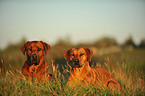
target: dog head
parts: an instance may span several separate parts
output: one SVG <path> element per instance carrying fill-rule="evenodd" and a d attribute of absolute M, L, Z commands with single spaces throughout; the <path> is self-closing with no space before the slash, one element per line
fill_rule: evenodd
<path fill-rule="evenodd" d="M 85 64 L 85 62 L 91 61 L 91 56 L 92 58 L 93 53 L 90 49 L 86 48 L 73 48 L 69 50 L 64 54 L 64 57 L 67 61 L 67 63 L 70 59 L 70 61 L 73 65 L 73 67 L 78 67 L 76 68 L 81 67 Z"/>
<path fill-rule="evenodd" d="M 28 41 L 20 47 L 21 52 L 25 55 L 26 52 L 27 58 L 27 62 L 30 66 L 34 64 L 37 65 L 40 63 L 40 59 L 44 56 L 44 54 L 48 53 L 50 49 L 50 45 L 42 41 Z"/>

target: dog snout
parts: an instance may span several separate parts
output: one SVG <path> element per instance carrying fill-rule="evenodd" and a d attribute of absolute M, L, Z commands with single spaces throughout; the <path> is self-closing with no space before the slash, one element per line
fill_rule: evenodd
<path fill-rule="evenodd" d="M 79 63 L 79 59 L 74 59 L 75 64 L 76 63 Z"/>
<path fill-rule="evenodd" d="M 33 59 L 36 59 L 37 57 L 36 53 L 35 55 L 34 53 L 32 56 Z"/>

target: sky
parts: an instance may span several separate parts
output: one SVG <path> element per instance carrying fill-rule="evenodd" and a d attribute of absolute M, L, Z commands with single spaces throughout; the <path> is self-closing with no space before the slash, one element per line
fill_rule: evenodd
<path fill-rule="evenodd" d="M 0 0 L 0 49 L 4 48 L 10 43 L 16 43 L 20 41 L 24 36 L 28 40 L 41 40 L 45 41 L 50 44 L 55 44 L 60 38 L 64 38 L 69 37 L 74 44 L 83 43 L 88 42 L 86 43 L 92 42 L 106 36 L 113 37 L 121 44 L 130 36 L 132 36 L 136 44 L 139 44 L 142 39 L 145 38 L 145 0 L 38 0 Z"/>

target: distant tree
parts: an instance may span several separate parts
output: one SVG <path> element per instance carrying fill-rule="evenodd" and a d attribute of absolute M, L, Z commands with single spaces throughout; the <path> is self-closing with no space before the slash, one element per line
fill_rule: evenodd
<path fill-rule="evenodd" d="M 63 55 L 66 51 L 67 50 L 70 48 L 71 48 L 72 44 L 70 40 L 70 36 L 69 38 L 68 36 L 63 38 L 58 39 L 56 43 L 52 46 L 51 45 L 51 50 L 50 51 L 54 53 L 52 54 L 55 59 L 58 59 L 63 58 Z"/>
<path fill-rule="evenodd" d="M 71 46 L 72 44 L 69 36 L 62 38 L 60 38 L 58 39 L 55 45 L 55 46 L 58 45 L 67 46 Z"/>
<path fill-rule="evenodd" d="M 104 47 L 117 46 L 118 45 L 117 41 L 113 38 L 109 37 L 104 37 L 94 43 L 96 45 L 94 46 L 100 47 Z"/>
<path fill-rule="evenodd" d="M 82 47 L 87 48 L 94 46 L 90 43 L 80 43 L 74 46 L 74 47 L 78 48 Z"/>
<path fill-rule="evenodd" d="M 12 50 L 16 50 L 20 48 L 20 46 L 22 46 L 25 42 L 26 44 L 26 38 L 24 37 L 18 42 L 14 42 L 16 43 L 9 42 L 6 48 L 5 47 L 5 51 L 10 50 L 8 51 Z"/>
<path fill-rule="evenodd" d="M 129 46 L 136 47 L 136 46 L 132 37 L 133 36 L 129 36 L 126 41 L 125 40 L 124 46 Z"/>
<path fill-rule="evenodd" d="M 145 38 L 143 39 L 142 39 L 139 45 L 139 47 L 144 47 L 145 49 Z"/>

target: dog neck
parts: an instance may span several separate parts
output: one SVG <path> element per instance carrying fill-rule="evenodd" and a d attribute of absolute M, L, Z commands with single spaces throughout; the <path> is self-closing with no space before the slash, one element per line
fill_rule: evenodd
<path fill-rule="evenodd" d="M 70 73 L 71 79 L 72 77 L 75 81 L 79 81 L 77 80 L 82 81 L 83 79 L 82 75 L 83 76 L 86 76 L 90 73 L 91 69 L 91 67 L 89 65 L 89 61 L 85 62 L 85 64 L 81 67 L 77 68 L 73 68 L 71 72 Z"/>
<path fill-rule="evenodd" d="M 91 67 L 89 65 L 89 61 L 86 61 L 83 65 L 83 66 L 78 68 L 74 67 L 73 68 L 72 70 L 75 72 L 85 72 L 91 70 Z"/>
<path fill-rule="evenodd" d="M 32 63 L 31 60 L 27 59 L 26 63 L 30 66 L 34 65 L 35 66 L 41 65 L 45 63 L 45 59 L 44 61 L 45 58 L 43 57 L 39 60 L 40 61 L 36 63 Z"/>
<path fill-rule="evenodd" d="M 31 72 L 32 77 L 36 77 L 34 76 L 38 73 L 36 72 L 40 72 L 37 70 L 42 70 L 46 71 L 46 69 L 42 69 L 42 68 L 46 68 L 47 64 L 46 61 L 42 60 L 41 59 L 38 65 L 34 64 L 29 65 L 28 63 L 27 63 L 29 67 L 28 68 L 29 72 Z M 26 62 L 27 62 L 27 61 L 26 60 Z"/>

